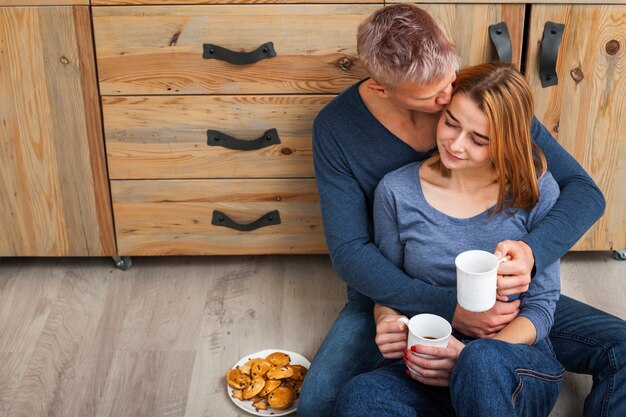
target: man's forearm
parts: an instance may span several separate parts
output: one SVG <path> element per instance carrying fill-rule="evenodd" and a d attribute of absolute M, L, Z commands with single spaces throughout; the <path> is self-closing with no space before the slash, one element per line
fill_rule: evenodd
<path fill-rule="evenodd" d="M 420 313 L 431 313 L 439 315 L 451 321 L 456 305 L 456 289 L 439 287 L 428 284 L 418 279 L 413 279 L 407 275 L 395 265 L 386 259 L 372 243 L 353 242 L 331 252 L 332 261 L 337 273 L 350 287 L 378 303 L 388 306 L 409 316 Z"/>

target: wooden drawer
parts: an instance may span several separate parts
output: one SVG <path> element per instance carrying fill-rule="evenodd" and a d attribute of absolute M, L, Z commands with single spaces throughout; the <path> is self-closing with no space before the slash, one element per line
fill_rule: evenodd
<path fill-rule="evenodd" d="M 97 59 L 101 95 L 187 94 L 338 93 L 366 75 L 356 56 L 356 30 L 358 25 L 380 5 L 336 5 L 250 5 L 240 6 L 218 5 L 207 6 L 93 7 L 93 14 Z M 235 65 L 219 59 L 203 59 L 203 43 L 212 44 L 238 52 L 253 51 L 268 42 L 272 42 L 277 56 L 246 65 Z"/>
<path fill-rule="evenodd" d="M 313 177 L 311 141 L 311 130 L 314 117 L 333 97 L 328 95 L 314 96 L 201 96 L 103 97 L 103 110 L 110 179 L 224 178 Z M 213 146 L 207 145 L 207 129 L 215 130 L 236 138 L 248 140 L 234 144 L 251 143 L 248 139 L 261 138 L 266 131 L 275 128 L 280 143 L 266 146 L 276 141 L 260 140 L 260 149 L 246 150 L 230 149 L 225 136 L 218 141 L 212 136 L 210 142 Z"/>
<path fill-rule="evenodd" d="M 111 181 L 111 186 L 119 253 L 123 255 L 183 255 L 230 254 L 311 253 L 326 253 L 326 249 L 315 179 L 290 180 L 286 179 L 249 180 L 144 180 Z M 247 225 L 277 209 L 280 224 L 271 225 L 248 231 L 241 231 L 212 224 L 216 209 L 238 223 Z M 227 218 L 222 221 L 216 215 L 216 223 L 227 224 Z"/>
<path fill-rule="evenodd" d="M 253 3 L 255 4 L 270 3 L 274 4 L 279 3 L 311 3 L 311 0 L 92 0 L 91 4 L 95 6 L 104 5 L 164 5 L 173 5 L 178 4 L 182 5 L 197 4 L 248 4 Z M 315 3 L 368 3 L 377 4 L 382 8 L 383 2 L 379 0 L 316 0 Z M 0 0 L 0 4 L 3 1 L 25 1 L 23 0 Z M 43 1 L 53 1 L 51 0 L 40 0 Z M 71 0 L 62 0 L 66 2 Z M 571 0 L 566 1 L 573 2 Z"/>

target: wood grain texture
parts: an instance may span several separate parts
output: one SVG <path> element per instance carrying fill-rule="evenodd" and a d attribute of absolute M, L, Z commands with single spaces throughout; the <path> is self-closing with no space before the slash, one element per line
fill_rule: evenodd
<path fill-rule="evenodd" d="M 4 231 L 0 237 L 0 256 L 98 256 L 115 254 L 115 247 L 102 139 L 88 7 L 45 7 L 40 8 L 0 8 L 0 92 L 0 186 L 3 192 L 0 198 L 0 228 Z"/>
<path fill-rule="evenodd" d="M 605 214 L 583 237 L 575 246 L 574 250 L 587 250 L 626 249 L 626 149 L 626 102 L 624 98 L 626 91 L 626 6 L 592 6 L 582 5 L 558 6 L 538 5 L 533 7 L 530 27 L 527 75 L 535 96 L 537 116 L 564 148 L 568 150 L 594 179 L 603 192 L 607 202 Z M 539 77 L 539 54 L 544 25 L 547 20 L 565 24 L 557 65 L 558 85 L 542 89 Z"/>
<path fill-rule="evenodd" d="M 92 5 L 143 5 L 153 4 L 157 5 L 176 4 L 238 4 L 291 3 L 311 3 L 311 0 L 92 0 Z M 597 5 L 602 4 L 624 4 L 624 0 L 610 0 L 606 1 L 602 0 L 533 0 L 532 4 L 593 4 Z M 315 3 L 376 3 L 383 4 L 379 1 L 367 0 L 316 0 Z M 493 4 L 519 4 L 521 0 L 481 0 L 480 3 Z M 418 3 L 411 0 L 393 0 L 389 1 L 385 1 L 385 4 L 402 3 Z M 468 3 L 473 4 L 477 3 L 476 0 L 454 0 L 454 3 L 460 4 L 464 4 Z M 426 3 L 435 4 L 450 3 L 450 0 L 431 0 Z M 25 1 L 23 0 L 0 0 L 0 1 Z"/>
<path fill-rule="evenodd" d="M 289 4 L 312 3 L 312 0 L 92 0 L 92 5 L 96 6 L 127 5 L 180 5 L 199 4 L 197 5 L 208 4 Z M 326 4 L 326 3 L 341 4 L 364 3 L 383 5 L 383 1 L 377 0 L 316 0 L 315 3 Z"/>
<path fill-rule="evenodd" d="M 239 6 L 215 5 L 209 6 L 99 7 L 93 7 L 95 36 L 100 86 L 102 95 L 155 94 L 196 94 L 337 93 L 366 75 L 356 56 L 355 33 L 358 24 L 378 7 L 366 5 L 255 5 Z M 202 59 L 203 43 L 210 43 L 236 51 L 252 51 L 268 41 L 273 41 L 277 56 L 247 65 L 236 65 L 213 59 Z M 342 60 L 346 60 L 346 70 L 341 65 Z"/>
<path fill-rule="evenodd" d="M 497 54 L 489 36 L 489 26 L 503 21 L 507 23 L 510 35 L 512 47 L 512 61 L 519 69 L 521 61 L 521 49 L 523 37 L 525 10 L 525 5 L 521 4 L 506 5 L 502 4 L 416 4 L 420 7 L 428 11 L 443 28 L 449 38 L 453 41 L 462 60 L 462 66 L 474 65 L 485 62 L 497 60 Z"/>
<path fill-rule="evenodd" d="M 111 183 L 119 252 L 124 255 L 221 254 L 323 253 L 326 249 L 315 179 L 235 179 L 231 180 L 135 180 L 115 181 Z M 211 224 L 214 210 L 221 211 L 238 223 L 247 224 L 277 209 L 282 224 L 263 227 L 249 232 L 244 232 Z"/>
<path fill-rule="evenodd" d="M 0 415 L 32 417 L 181 417 L 248 416 L 233 404 L 227 395 L 223 374 L 242 357 L 266 348 L 277 348 L 295 351 L 312 358 L 346 300 L 345 286 L 334 272 L 328 256 L 217 256 L 213 257 L 135 257 L 133 268 L 125 272 L 114 269 L 110 260 L 99 258 L 0 258 L 0 298 L 10 305 L 0 316 Z M 624 281 L 626 263 L 613 260 L 608 252 L 568 253 L 561 262 L 562 292 L 622 318 L 626 318 L 626 285 Z M 550 417 L 582 417 L 583 401 L 590 387 L 590 376 L 567 374 L 563 390 Z M 24 328 L 39 328 L 24 338 Z M 19 343 L 7 342 L 17 335 Z"/>
<path fill-rule="evenodd" d="M 617 4 L 624 4 L 624 0 L 606 0 L 608 1 L 600 0 L 537 0 L 522 2 L 519 0 L 480 0 L 480 3 L 489 4 L 517 4 L 521 3 L 536 4 L 587 4 L 594 5 Z M 387 0 L 385 4 L 400 3 L 431 4 L 435 4 L 450 3 L 450 0 L 432 0 L 425 2 L 417 2 L 410 0 Z M 469 3 L 470 4 L 474 4 L 479 3 L 475 0 L 454 0 L 454 3 L 463 4 Z"/>
<path fill-rule="evenodd" d="M 61 6 L 80 5 L 89 6 L 89 0 L 0 0 L 0 7 L 8 6 L 21 7 L 44 6 Z"/>
<path fill-rule="evenodd" d="M 103 110 L 107 149 L 109 174 L 112 179 L 200 178 L 313 177 L 311 138 L 312 123 L 315 116 L 334 96 L 229 96 L 103 97 Z M 207 146 L 207 129 L 213 129 L 244 140 L 259 138 L 266 130 L 277 129 L 281 143 L 257 150 L 240 151 L 218 146 Z"/>

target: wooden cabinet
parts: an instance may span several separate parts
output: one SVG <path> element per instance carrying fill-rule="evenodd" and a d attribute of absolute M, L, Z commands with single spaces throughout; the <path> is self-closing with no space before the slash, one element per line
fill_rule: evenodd
<path fill-rule="evenodd" d="M 311 130 L 314 117 L 337 94 L 366 75 L 357 57 L 355 29 L 378 5 L 296 5 L 251 5 L 230 5 L 94 7 L 93 12 L 100 90 L 103 96 L 103 116 L 119 253 L 125 255 L 281 253 L 324 253 L 326 248 L 312 163 Z M 273 52 L 245 65 L 229 58 L 267 47 Z"/>
<path fill-rule="evenodd" d="M 0 201 L 0 256 L 209 254 L 246 253 L 323 253 L 325 249 L 312 165 L 311 128 L 314 117 L 335 95 L 366 75 L 356 53 L 356 28 L 382 1 L 322 0 L 315 4 L 302 0 L 92 0 L 38 0 L 31 4 L 47 7 L 21 7 L 25 0 L 0 0 L 0 57 L 0 181 L 3 191 Z M 625 28 L 626 5 L 590 5 L 578 0 L 532 3 L 435 0 L 419 4 L 435 17 L 455 43 L 465 66 L 498 58 L 489 36 L 489 26 L 506 21 L 511 40 L 513 63 L 527 75 L 536 96 L 537 115 L 556 138 L 592 175 L 608 199 L 606 214 L 574 247 L 581 250 L 626 249 L 626 197 L 624 179 L 626 164 L 624 102 Z M 538 61 L 545 22 L 549 21 L 565 24 L 556 70 L 559 84 L 545 88 L 540 85 Z M 222 213 L 237 230 L 215 223 L 215 212 Z M 277 209 L 281 222 L 262 220 Z M 115 216 L 118 250 L 115 243 L 111 205 Z M 258 57 L 247 63 L 254 50 Z"/>
<path fill-rule="evenodd" d="M 62 6 L 58 7 L 0 7 L 0 256 L 99 256 L 116 254 L 95 72 L 89 8 L 85 6 Z"/>
<path fill-rule="evenodd" d="M 574 1 L 537 2 L 558 4 L 515 4 L 510 0 L 488 4 L 472 4 L 468 1 L 453 3 L 437 0 L 429 3 L 411 2 L 429 11 L 444 28 L 457 47 L 465 66 L 498 59 L 488 33 L 489 25 L 506 21 L 510 33 L 512 48 L 513 63 L 522 69 L 530 83 L 535 97 L 537 116 L 564 148 L 568 150 L 593 178 L 603 192 L 608 204 L 605 214 L 579 241 L 572 250 L 626 250 L 626 134 L 626 79 L 626 4 L 566 4 L 584 2 Z M 546 21 L 565 24 L 556 67 L 559 84 L 543 88 L 540 80 L 539 58 Z"/>
<path fill-rule="evenodd" d="M 607 201 L 606 213 L 583 237 L 574 248 L 580 250 L 626 250 L 626 29 L 626 5 L 552 5 L 542 4 L 532 6 L 529 29 L 527 36 L 528 52 L 526 67 L 526 74 L 532 86 L 536 101 L 536 114 L 555 137 L 581 164 L 601 188 Z M 539 55 L 544 26 L 549 21 L 565 24 L 556 69 L 559 85 L 542 88 L 539 72 Z"/>
<path fill-rule="evenodd" d="M 338 1 L 327 4 L 208 4 L 222 1 L 199 1 L 197 5 L 177 5 L 174 1 L 155 1 L 153 5 L 93 7 L 100 89 L 103 96 L 104 124 L 120 253 L 125 255 L 159 253 L 230 253 L 231 243 L 220 249 L 204 215 L 203 239 L 195 235 L 186 220 L 165 221 L 160 234 L 145 224 L 160 224 L 154 211 L 145 209 L 162 197 L 166 203 L 175 202 L 178 188 L 195 184 L 206 190 L 223 179 L 253 188 L 264 179 L 283 179 L 275 184 L 307 184 L 313 178 L 310 141 L 311 119 L 333 96 L 365 75 L 356 55 L 355 36 L 357 25 L 381 4 L 342 4 Z M 513 63 L 527 74 L 537 98 L 537 114 L 560 142 L 579 160 L 601 187 L 608 201 L 606 214 L 575 248 L 589 250 L 624 249 L 626 243 L 623 183 L 624 161 L 624 140 L 618 134 L 624 130 L 623 101 L 614 98 L 624 96 L 623 69 L 624 6 L 518 4 L 510 1 L 475 4 L 465 1 L 453 3 L 438 0 L 420 4 L 441 23 L 467 65 L 498 59 L 489 34 L 490 25 L 506 22 L 511 40 Z M 569 24 L 564 36 L 558 66 L 560 84 L 543 89 L 538 83 L 537 57 L 544 24 L 548 19 Z M 218 59 L 206 59 L 205 43 L 236 52 L 253 50 L 271 41 L 277 55 L 248 65 L 237 65 Z M 219 140 L 223 134 L 240 142 L 260 141 L 269 130 L 276 129 L 281 142 L 250 150 L 233 149 L 211 141 L 210 129 Z M 269 244 L 265 253 L 319 252 L 324 250 L 319 226 L 308 231 L 308 246 Z M 289 225 L 269 225 L 265 231 L 231 232 L 243 242 L 265 233 L 292 234 Z M 122 183 L 134 189 L 161 190 L 154 195 L 143 194 L 143 200 L 130 198 Z M 245 213 L 236 209 L 236 221 L 247 223 L 263 215 L 262 210 Z M 132 0 L 96 0 L 95 5 L 133 5 Z M 263 249 L 242 245 L 237 252 L 259 253 Z M 209 214 L 210 205 L 202 195 L 194 195 L 190 201 L 202 201 Z M 576 81 L 569 74 L 580 74 L 586 78 Z M 167 199 L 161 194 L 167 189 L 171 194 Z M 146 222 L 133 213 L 142 212 Z"/>
<path fill-rule="evenodd" d="M 492 44 L 489 34 L 489 27 L 500 22 L 505 22 L 508 27 L 512 48 L 512 61 L 519 69 L 521 61 L 521 56 L 524 33 L 524 22 L 526 6 L 522 4 L 438 4 L 429 3 L 417 5 L 426 10 L 438 21 L 455 45 L 462 59 L 462 66 L 474 65 L 485 62 L 493 61 L 498 59 L 496 51 Z"/>

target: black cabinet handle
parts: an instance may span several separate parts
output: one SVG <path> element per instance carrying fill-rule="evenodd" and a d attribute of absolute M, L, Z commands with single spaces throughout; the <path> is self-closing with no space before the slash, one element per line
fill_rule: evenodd
<path fill-rule="evenodd" d="M 267 42 L 251 52 L 237 52 L 212 44 L 207 43 L 203 44 L 203 59 L 216 59 L 237 65 L 242 65 L 251 64 L 267 58 L 271 58 L 276 56 L 276 52 L 274 48 L 273 42 Z"/>
<path fill-rule="evenodd" d="M 497 54 L 499 62 L 512 63 L 512 46 L 511 42 L 510 35 L 506 22 L 501 22 L 489 26 L 489 34 L 492 42 L 496 49 Z"/>
<path fill-rule="evenodd" d="M 558 78 L 556 70 L 556 66 L 560 44 L 564 30 L 565 25 L 548 21 L 544 27 L 543 38 L 541 43 L 540 60 L 539 59 L 540 69 L 539 69 L 542 87 L 544 88 L 558 84 Z"/>
<path fill-rule="evenodd" d="M 267 130 L 261 137 L 253 140 L 241 140 L 216 130 L 209 129 L 207 132 L 207 145 L 212 146 L 221 146 L 229 149 L 240 150 L 256 150 L 273 145 L 279 144 L 281 143 L 276 129 Z"/>
<path fill-rule="evenodd" d="M 268 226 L 282 224 L 278 210 L 271 211 L 258 219 L 248 224 L 243 224 L 237 223 L 221 211 L 214 210 L 212 220 L 212 225 L 225 227 L 241 231 L 249 231 Z"/>

